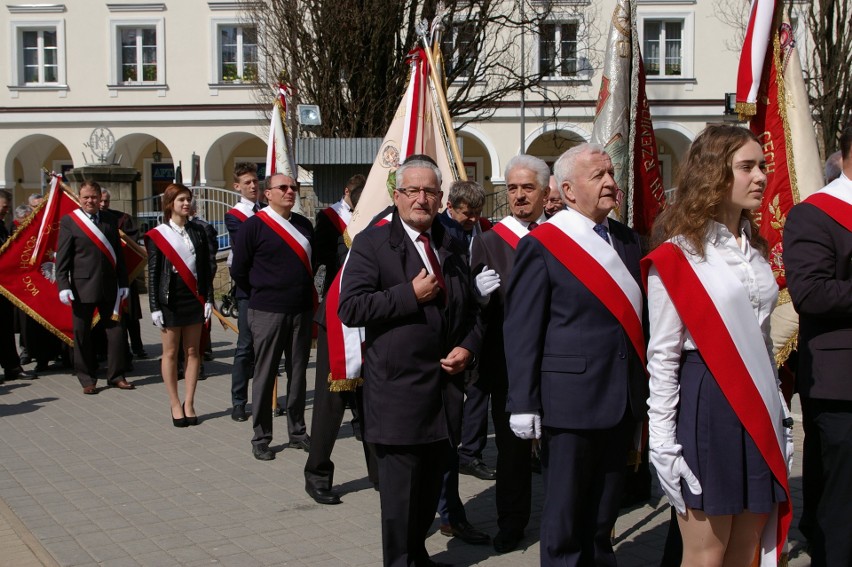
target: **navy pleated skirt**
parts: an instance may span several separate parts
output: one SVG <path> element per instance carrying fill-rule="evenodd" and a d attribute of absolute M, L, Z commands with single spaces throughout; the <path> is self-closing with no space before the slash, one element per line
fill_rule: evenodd
<path fill-rule="evenodd" d="M 164 322 L 164 327 L 180 327 L 203 323 L 204 319 L 203 306 L 186 285 L 179 274 L 172 273 L 169 284 L 169 299 L 167 305 L 162 306 Z"/>
<path fill-rule="evenodd" d="M 701 484 L 703 492 L 699 495 L 693 495 L 684 481 L 680 482 L 686 506 L 703 511 L 709 515 L 725 515 L 738 514 L 746 510 L 755 513 L 770 513 L 775 504 L 786 500 L 786 495 L 781 485 L 776 481 L 754 442 L 741 423 L 698 351 L 686 351 L 683 356 L 680 371 L 680 398 L 677 428 L 678 443 L 682 445 L 684 459 Z"/>

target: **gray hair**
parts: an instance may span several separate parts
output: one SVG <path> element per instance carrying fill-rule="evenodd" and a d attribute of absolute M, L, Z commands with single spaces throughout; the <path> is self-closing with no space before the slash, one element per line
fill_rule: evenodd
<path fill-rule="evenodd" d="M 528 169 L 535 173 L 536 180 L 540 187 L 544 190 L 549 186 L 549 179 L 551 174 L 550 169 L 544 161 L 534 156 L 526 154 L 521 154 L 512 158 L 507 164 L 504 170 L 504 178 L 508 179 L 510 173 L 515 169 Z"/>
<path fill-rule="evenodd" d="M 42 199 L 43 195 L 39 193 L 33 193 L 28 196 L 28 204 L 32 207 L 34 202 L 38 199 Z"/>
<path fill-rule="evenodd" d="M 826 184 L 830 183 L 840 176 L 842 169 L 842 153 L 839 149 L 828 157 L 825 163 L 824 175 Z"/>
<path fill-rule="evenodd" d="M 111 200 L 111 193 L 108 189 L 104 188 L 102 188 L 101 192 L 102 198 L 105 197 Z"/>
<path fill-rule="evenodd" d="M 440 169 L 434 164 L 424 160 L 415 159 L 404 163 L 398 167 L 395 173 L 396 189 L 400 189 L 400 184 L 404 173 L 409 169 L 420 168 L 431 170 L 436 176 L 439 190 L 441 189 L 442 181 L 442 177 Z"/>
<path fill-rule="evenodd" d="M 565 180 L 572 184 L 573 180 L 571 176 L 576 166 L 577 161 L 581 155 L 588 153 L 593 155 L 598 154 L 608 155 L 605 149 L 601 144 L 593 143 L 582 143 L 567 150 L 558 158 L 554 165 L 554 175 L 556 179 L 560 194 L 565 198 L 563 187 Z"/>
<path fill-rule="evenodd" d="M 448 202 L 454 207 L 465 204 L 472 209 L 480 209 L 484 206 L 485 198 L 485 192 L 481 185 L 473 181 L 463 181 L 459 180 L 452 183 L 449 190 Z"/>
<path fill-rule="evenodd" d="M 16 207 L 14 213 L 16 219 L 23 219 L 30 215 L 33 211 L 33 206 L 23 204 Z"/>

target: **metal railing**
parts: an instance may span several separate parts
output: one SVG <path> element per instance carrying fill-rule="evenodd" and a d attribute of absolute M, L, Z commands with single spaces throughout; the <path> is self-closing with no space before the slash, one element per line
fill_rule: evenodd
<path fill-rule="evenodd" d="M 229 210 L 239 201 L 240 194 L 235 191 L 212 187 L 194 186 L 190 188 L 197 205 L 197 216 L 207 221 L 216 229 L 220 251 L 231 249 L 230 237 L 224 222 L 224 215 Z M 161 195 L 136 200 L 136 218 L 142 234 L 162 222 L 162 216 Z"/>

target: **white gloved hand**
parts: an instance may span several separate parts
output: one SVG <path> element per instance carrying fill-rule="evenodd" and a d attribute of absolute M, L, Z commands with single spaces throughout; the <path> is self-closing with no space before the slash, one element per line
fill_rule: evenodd
<path fill-rule="evenodd" d="M 162 329 L 164 328 L 164 322 L 163 315 L 162 311 L 158 310 L 151 313 L 152 323 L 159 328 Z"/>
<path fill-rule="evenodd" d="M 120 301 L 124 301 L 129 295 L 129 287 L 120 287 L 118 290 L 119 299 Z"/>
<path fill-rule="evenodd" d="M 483 267 L 483 271 L 475 276 L 475 286 L 477 293 L 480 298 L 486 298 L 493 292 L 500 287 L 501 283 L 500 275 L 493 269 L 488 269 L 487 265 Z"/>
<path fill-rule="evenodd" d="M 205 303 L 204 308 L 204 312 L 205 322 L 209 321 L 212 315 L 213 308 L 213 304 L 208 302 L 209 303 Z"/>
<path fill-rule="evenodd" d="M 683 499 L 680 480 L 683 479 L 692 493 L 697 495 L 702 493 L 702 489 L 698 480 L 689 468 L 682 456 L 682 446 L 673 441 L 663 446 L 649 449 L 649 459 L 655 468 L 662 488 L 670 504 L 675 507 L 678 514 L 682 515 L 686 514 L 686 506 Z"/>
<path fill-rule="evenodd" d="M 71 302 L 75 300 L 73 293 L 70 289 L 59 290 L 59 299 L 63 304 L 67 305 L 71 305 Z"/>
<path fill-rule="evenodd" d="M 537 439 L 541 438 L 541 416 L 537 413 L 514 413 L 510 415 L 510 427 L 513 433 L 518 437 L 522 439 Z"/>

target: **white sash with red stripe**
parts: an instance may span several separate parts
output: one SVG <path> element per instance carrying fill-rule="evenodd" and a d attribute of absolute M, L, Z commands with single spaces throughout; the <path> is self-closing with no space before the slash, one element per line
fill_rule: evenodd
<path fill-rule="evenodd" d="M 333 204 L 322 211 L 337 229 L 342 235 L 351 220 L 352 213 L 343 200 L 341 200 Z"/>
<path fill-rule="evenodd" d="M 304 235 L 295 228 L 291 222 L 284 218 L 269 207 L 266 207 L 256 214 L 262 221 L 281 237 L 284 242 L 294 251 L 307 271 L 310 276 L 313 277 L 313 273 L 310 259 L 312 252 L 311 244 Z"/>
<path fill-rule="evenodd" d="M 175 268 L 187 287 L 203 305 L 205 299 L 200 295 L 197 277 L 196 257 L 188 247 L 181 236 L 164 223 L 148 231 L 145 236 L 151 239 Z"/>
<path fill-rule="evenodd" d="M 111 244 L 103 233 L 94 223 L 89 216 L 82 209 L 78 209 L 72 212 L 72 219 L 103 253 L 115 268 L 117 261 L 116 253 Z"/>
<path fill-rule="evenodd" d="M 852 181 L 843 174 L 841 176 L 825 187 L 808 197 L 804 202 L 816 206 L 837 222 L 848 230 L 852 231 Z"/>
<path fill-rule="evenodd" d="M 241 200 L 231 209 L 225 214 L 230 214 L 238 219 L 242 222 L 244 222 L 249 218 L 255 214 L 253 209 L 254 209 L 255 204 L 250 202 Z"/>
<path fill-rule="evenodd" d="M 646 348 L 642 324 L 643 296 L 640 287 L 614 248 L 593 231 L 587 220 L 579 212 L 569 209 L 559 212 L 529 234 L 540 241 L 579 281 L 591 291 L 622 325 L 636 352 L 644 364 L 646 357 Z"/>
<path fill-rule="evenodd" d="M 492 227 L 492 230 L 500 236 L 512 249 L 516 249 L 519 240 L 530 232 L 527 227 L 523 226 L 517 219 L 510 215 L 506 217 Z"/>
<path fill-rule="evenodd" d="M 714 246 L 706 246 L 704 259 L 683 252 L 682 248 L 670 242 L 664 244 L 643 260 L 643 270 L 646 274 L 653 262 L 679 315 L 711 372 L 740 420 L 757 446 L 775 478 L 787 493 L 788 500 L 778 509 L 772 513 L 762 536 L 763 561 L 773 564 L 785 540 L 791 517 L 791 503 L 787 476 L 782 421 L 785 416 L 778 393 L 773 364 L 751 303 L 740 282 Z"/>

